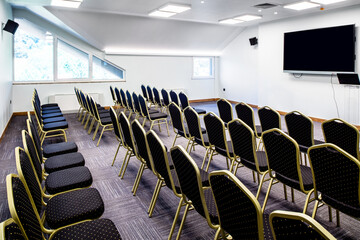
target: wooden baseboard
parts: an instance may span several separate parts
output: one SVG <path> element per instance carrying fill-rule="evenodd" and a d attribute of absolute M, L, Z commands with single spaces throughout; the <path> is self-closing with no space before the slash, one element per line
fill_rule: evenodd
<path fill-rule="evenodd" d="M 15 114 L 12 114 L 3 132 L 0 139 L 0 143 L 1 143 L 9 126 L 12 119 L 14 115 Z"/>
<path fill-rule="evenodd" d="M 219 98 L 209 98 L 207 99 L 203 99 L 189 100 L 190 103 L 197 103 L 206 102 L 210 102 L 219 100 Z"/>

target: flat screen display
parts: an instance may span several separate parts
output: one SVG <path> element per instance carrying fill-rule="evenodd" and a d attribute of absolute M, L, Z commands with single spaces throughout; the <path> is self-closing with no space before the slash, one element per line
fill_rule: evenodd
<path fill-rule="evenodd" d="M 284 33 L 284 49 L 283 68 L 284 72 L 313 73 L 324 74 L 328 73 L 355 72 L 355 25 L 344 25 L 346 26 L 341 26 L 293 32 Z"/>

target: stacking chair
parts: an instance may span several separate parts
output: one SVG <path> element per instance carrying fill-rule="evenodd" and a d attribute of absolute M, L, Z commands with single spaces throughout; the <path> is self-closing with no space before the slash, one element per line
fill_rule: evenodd
<path fill-rule="evenodd" d="M 313 181 L 311 173 L 311 168 L 300 164 L 300 154 L 299 147 L 296 141 L 279 129 L 275 128 L 263 132 L 262 136 L 265 148 L 265 150 L 268 162 L 268 174 L 271 179 L 269 185 L 265 198 L 262 209 L 264 211 L 273 184 L 281 182 L 284 186 L 285 199 L 287 199 L 286 189 L 286 185 L 291 187 L 292 200 L 294 203 L 294 197 L 293 188 L 308 195 L 307 196 L 303 211 L 305 214 L 309 203 L 315 199 L 310 199 L 313 189 Z M 264 180 L 264 175 L 262 180 Z"/>
<path fill-rule="evenodd" d="M 169 106 L 169 111 L 170 115 L 173 125 L 173 129 L 175 133 L 176 134 L 173 142 L 172 147 L 175 146 L 175 143 L 178 137 L 183 137 L 189 140 L 189 134 L 188 129 L 184 126 L 184 122 L 182 113 L 180 109 L 176 104 L 172 103 Z M 188 140 L 188 144 L 186 149 L 187 151 L 190 142 Z"/>
<path fill-rule="evenodd" d="M 43 158 L 39 158 L 42 161 L 46 160 L 44 158 L 49 158 L 55 156 L 69 153 L 73 153 L 78 151 L 78 148 L 75 142 L 62 142 L 43 145 L 34 124 L 32 120 L 31 119 L 29 111 L 28 113 L 27 126 L 28 132 L 32 138 L 33 138 L 37 148 L 37 151 L 42 151 Z M 42 153 L 38 153 L 39 157 Z"/>
<path fill-rule="evenodd" d="M 190 151 L 197 144 L 204 147 L 206 151 L 202 164 L 201 169 L 203 169 L 205 165 L 206 160 L 210 155 L 211 157 L 214 155 L 211 155 L 212 151 L 210 145 L 208 137 L 206 130 L 201 127 L 200 118 L 196 111 L 190 106 L 189 106 L 184 110 L 184 114 L 186 121 L 189 133 L 189 139 L 188 146 L 190 146 Z M 209 163 L 211 161 L 210 157 L 209 159 Z"/>
<path fill-rule="evenodd" d="M 219 113 L 220 118 L 222 119 L 226 127 L 227 127 L 227 124 L 232 120 L 233 120 L 232 104 L 228 101 L 225 99 L 220 99 L 217 101 L 217 105 Z"/>
<path fill-rule="evenodd" d="M 95 120 L 97 123 L 97 124 L 92 140 L 94 141 L 100 126 L 102 127 L 102 128 L 97 144 L 98 147 L 104 132 L 113 130 L 112 126 L 112 122 L 110 117 L 108 114 L 104 115 L 99 114 L 99 110 L 97 105 L 93 99 L 94 98 L 90 98 L 90 102 L 94 113 L 95 119 Z"/>
<path fill-rule="evenodd" d="M 160 97 L 159 91 L 154 87 L 153 88 L 153 92 L 154 102 L 156 106 L 160 108 L 160 112 L 162 112 L 163 108 L 163 103 Z"/>
<path fill-rule="evenodd" d="M 44 226 L 39 215 L 34 208 L 33 200 L 28 195 L 26 189 L 22 181 L 14 174 L 9 174 L 6 179 L 8 203 L 11 215 L 15 222 L 19 227 L 25 239 L 45 239 L 45 235 L 49 234 L 50 235 L 49 239 L 57 240 L 64 239 L 74 239 L 72 240 L 81 239 L 114 240 L 121 239 L 120 235 L 117 230 L 116 227 L 112 221 L 107 219 L 99 219 L 92 221 L 87 221 L 87 220 L 77 224 L 65 225 L 67 226 L 53 230 L 47 230 Z"/>
<path fill-rule="evenodd" d="M 146 88 L 142 83 L 141 87 L 142 93 L 144 98 L 148 101 L 148 97 Z"/>
<path fill-rule="evenodd" d="M 270 129 L 277 128 L 277 129 L 281 129 L 281 118 L 279 113 L 266 105 L 258 110 L 258 114 L 261 125 L 262 132 L 264 132 Z"/>
<path fill-rule="evenodd" d="M 68 124 L 67 121 L 62 121 L 64 120 L 59 121 L 44 123 L 41 115 L 38 108 L 34 105 L 32 106 L 34 106 L 36 121 L 37 119 L 39 133 L 41 140 L 42 143 L 46 138 L 63 136 L 65 140 L 65 142 L 67 141 L 66 130 L 68 128 Z"/>
<path fill-rule="evenodd" d="M 57 103 L 55 103 L 41 104 L 41 103 L 38 93 L 36 89 L 34 89 L 34 98 L 38 106 L 41 111 L 48 112 L 54 112 L 55 109 L 55 113 L 57 111 L 61 111 Z"/>
<path fill-rule="evenodd" d="M 306 153 L 309 147 L 310 147 L 316 144 L 320 144 L 324 142 L 322 142 L 314 139 L 314 130 L 313 121 L 308 117 L 301 113 L 297 111 L 292 111 L 294 112 L 287 113 L 285 116 L 285 121 L 287 126 L 288 134 L 298 143 L 300 151 Z"/>
<path fill-rule="evenodd" d="M 153 106 L 151 105 L 156 105 L 154 101 L 153 93 L 151 87 L 149 85 L 145 88 L 147 89 L 147 94 L 148 98 L 147 100 L 149 104 L 149 107 Z"/>
<path fill-rule="evenodd" d="M 141 125 L 139 121 L 135 119 L 131 124 L 131 127 L 133 135 L 134 145 L 136 150 L 135 152 L 138 159 L 140 160 L 141 164 L 135 181 L 132 190 L 134 196 L 135 196 L 142 176 L 144 170 L 147 169 L 153 171 L 154 168 L 153 163 L 149 156 L 149 148 L 148 143 L 146 137 L 146 133 L 144 129 Z"/>
<path fill-rule="evenodd" d="M 234 153 L 234 163 L 231 169 L 235 167 L 233 171 L 235 175 L 240 163 L 241 164 L 253 171 L 254 182 L 255 180 L 255 176 L 254 172 L 258 173 L 258 183 L 260 184 L 258 188 L 258 192 L 257 197 L 260 192 L 264 179 L 260 182 L 259 174 L 263 175 L 263 179 L 268 171 L 268 168 L 266 154 L 264 151 L 256 151 L 256 138 L 253 130 L 246 124 L 242 120 L 238 119 L 235 119 L 228 123 L 228 128 L 232 144 L 232 148 Z M 234 165 L 237 160 L 237 165 Z M 237 159 L 239 158 L 239 162 Z"/>
<path fill-rule="evenodd" d="M 250 127 L 254 132 L 256 137 L 259 138 L 261 137 L 262 132 L 261 127 L 260 125 L 256 125 L 255 122 L 254 112 L 251 106 L 243 102 L 241 102 L 235 105 L 235 110 L 237 114 L 237 117 Z"/>
<path fill-rule="evenodd" d="M 175 239 L 180 239 L 181 233 L 183 227 L 190 207 L 192 207 L 202 216 L 206 219 L 209 226 L 213 229 L 218 229 L 219 225 L 218 215 L 216 209 L 216 207 L 212 193 L 211 188 L 205 187 L 202 182 L 202 178 L 200 170 L 193 159 L 190 156 L 181 146 L 176 146 L 171 149 L 171 156 L 179 183 L 181 191 L 181 198 L 178 209 L 179 212 L 181 208 L 183 202 L 185 205 L 185 209 L 181 223 L 179 228 L 177 238 Z M 177 217 L 175 217 L 173 225 L 174 226 L 177 220 Z"/>
<path fill-rule="evenodd" d="M 28 155 L 24 150 L 19 147 L 15 148 L 16 164 L 19 177 L 23 182 L 29 196 L 33 201 L 38 214 L 42 217 L 43 222 L 47 222 L 48 227 L 51 229 L 55 229 L 74 223 L 89 219 L 95 219 L 101 217 L 104 211 L 104 203 L 99 192 L 94 188 L 79 189 L 79 190 L 58 194 L 50 198 L 46 198 L 41 185 L 34 172 Z"/>
<path fill-rule="evenodd" d="M 175 91 L 171 90 L 169 94 L 170 94 L 171 103 L 172 102 L 176 104 L 180 107 L 180 104 L 177 93 Z"/>
<path fill-rule="evenodd" d="M 112 122 L 115 135 L 116 138 L 119 143 L 117 149 L 111 166 L 113 166 L 117 156 L 119 150 L 121 146 L 124 146 L 123 136 L 121 130 L 119 123 L 119 121 L 115 110 L 111 107 L 110 110 L 110 115 Z"/>
<path fill-rule="evenodd" d="M 45 188 L 44 189 L 51 195 L 79 188 L 85 188 L 91 186 L 93 180 L 90 172 L 88 168 L 83 166 L 76 166 L 69 168 L 53 172 L 47 175 L 45 175 L 41 164 L 38 158 L 35 145 L 31 138 L 25 130 L 23 130 L 22 133 L 23 146 L 31 161 L 31 165 L 33 169 L 36 173 L 36 176 L 41 186 L 44 181 Z"/>
<path fill-rule="evenodd" d="M 307 215 L 302 213 L 277 210 L 270 214 L 270 224 L 272 233 L 275 240 L 279 240 L 298 239 L 298 238 L 310 240 L 337 240 L 328 231 L 315 220 Z"/>
<path fill-rule="evenodd" d="M 134 106 L 132 97 L 129 91 L 127 89 L 126 94 L 128 107 L 130 111 L 129 114 L 128 119 L 130 120 L 133 113 L 135 113 L 135 108 Z"/>
<path fill-rule="evenodd" d="M 149 156 L 153 164 L 153 171 L 158 178 L 157 182 L 152 198 L 148 211 L 150 217 L 152 216 L 160 191 L 162 187 L 166 186 L 173 191 L 173 192 L 177 197 L 181 198 L 180 188 L 178 184 L 178 180 L 174 169 L 171 160 L 165 146 L 161 140 L 153 130 L 150 130 L 146 135 L 147 140 L 149 148 Z M 175 216 L 176 220 L 180 211 L 179 208 Z M 171 236 L 174 229 L 172 227 Z"/>
<path fill-rule="evenodd" d="M 225 126 L 224 122 L 215 114 L 209 111 L 204 117 L 204 119 L 206 130 L 209 140 L 211 151 L 210 159 L 207 166 L 206 171 L 208 171 L 214 153 L 218 153 L 226 158 L 227 168 L 230 170 L 234 163 L 234 156 L 231 141 L 227 141 L 226 137 Z"/>
<path fill-rule="evenodd" d="M 179 95 L 179 97 L 181 105 L 182 110 L 183 110 L 187 107 L 190 106 L 188 98 L 186 94 L 182 92 L 180 92 Z M 197 108 L 194 108 L 194 109 L 199 115 L 204 114 L 206 114 L 206 110 Z"/>
<path fill-rule="evenodd" d="M 322 127 L 324 138 L 326 143 L 331 143 L 336 145 L 344 150 L 354 157 L 360 160 L 359 145 L 359 131 L 356 127 L 345 121 L 341 119 L 331 119 L 322 123 Z"/>
<path fill-rule="evenodd" d="M 141 115 L 141 109 L 140 104 L 138 99 L 138 95 L 134 92 L 133 92 L 132 96 L 134 108 L 135 114 L 135 119 L 139 119 L 139 118 Z"/>
<path fill-rule="evenodd" d="M 167 120 L 167 114 L 159 112 L 151 114 L 148 109 L 148 105 L 146 101 L 143 97 L 144 96 L 139 95 L 139 101 L 141 109 L 142 117 L 143 115 L 144 119 L 142 126 L 144 126 L 146 122 L 146 120 L 149 120 L 151 124 L 150 126 L 150 130 L 152 130 L 152 128 L 154 125 L 158 125 L 159 127 L 159 131 L 161 131 L 160 125 L 162 124 L 166 124 L 166 125 L 168 136 L 170 136 L 169 131 Z M 158 121 L 157 122 L 157 123 L 154 122 Z"/>
<path fill-rule="evenodd" d="M 314 219 L 320 202 L 321 206 L 325 204 L 329 206 L 329 220 L 332 221 L 331 208 L 332 207 L 336 209 L 337 219 L 337 226 L 340 226 L 339 210 L 340 211 L 359 220 L 360 216 L 360 165 L 359 160 L 354 157 L 350 154 L 334 144 L 326 143 L 327 144 L 316 145 L 309 148 L 308 152 L 310 164 L 314 181 L 314 193 L 316 201 L 312 216 Z"/>
<path fill-rule="evenodd" d="M 45 123 L 53 122 L 55 121 L 48 120 L 51 118 L 59 118 L 63 117 L 63 115 L 60 109 L 50 110 L 43 110 L 38 106 L 41 104 L 37 103 L 36 102 L 34 98 L 32 101 L 34 111 L 38 111 L 38 113 L 41 119 L 43 120 L 47 119 L 46 121 L 49 121 Z M 58 121 L 57 119 L 56 121 Z"/>
<path fill-rule="evenodd" d="M 12 218 L 10 218 L 0 223 L 0 239 L 13 240 L 11 239 L 21 240 L 25 240 L 19 227 Z"/>
<path fill-rule="evenodd" d="M 123 134 L 123 145 L 124 147 L 127 151 L 122 164 L 121 168 L 119 172 L 119 177 L 120 175 L 122 180 L 125 174 L 130 158 L 136 156 L 135 153 L 135 148 L 133 138 L 133 136 L 128 118 L 126 118 L 126 115 L 122 112 L 121 111 L 119 118 L 119 122 L 122 134 Z"/>
<path fill-rule="evenodd" d="M 51 155 L 47 158 L 44 157 L 43 151 L 40 144 L 37 133 L 32 134 L 33 131 L 29 120 L 27 120 L 27 124 L 28 132 L 24 132 L 26 137 L 30 137 L 33 142 L 35 146 L 36 153 L 37 159 L 40 163 L 40 164 L 44 164 L 44 170 L 46 173 L 50 173 L 61 170 L 74 167 L 80 166 L 84 166 L 85 162 L 84 158 L 82 154 L 78 152 L 68 152 L 64 151 L 54 152 L 53 150 L 54 155 Z M 55 149 L 57 148 L 63 150 L 67 148 L 61 147 L 62 143 L 58 143 L 54 144 L 46 145 L 45 149 L 46 151 L 49 147 Z M 74 143 L 75 147 L 77 151 L 77 145 Z"/>
<path fill-rule="evenodd" d="M 169 114 L 168 107 L 170 103 L 169 93 L 163 88 L 161 91 L 161 93 L 163 101 L 163 105 L 166 110 L 166 113 Z"/>
<path fill-rule="evenodd" d="M 79 91 L 81 91 L 75 87 L 74 88 L 75 94 L 77 98 L 77 100 L 79 104 L 79 109 L 77 114 L 77 118 L 80 122 L 80 120 L 83 114 L 86 110 L 83 104 L 80 93 Z"/>
<path fill-rule="evenodd" d="M 112 87 L 113 86 L 110 86 L 110 90 L 113 102 L 115 106 L 118 105 L 118 102 L 116 98 L 115 93 Z"/>
<path fill-rule="evenodd" d="M 124 89 L 120 89 L 120 94 L 122 102 L 124 108 L 124 112 L 126 115 L 126 111 L 129 111 L 130 113 L 130 109 L 127 101 L 125 92 L 122 90 Z"/>
<path fill-rule="evenodd" d="M 214 239 L 218 239 L 221 232 L 223 239 L 226 239 L 224 232 L 226 232 L 231 235 L 232 239 L 264 239 L 263 219 L 263 215 L 260 204 L 250 191 L 246 187 L 235 175 L 228 171 L 221 170 L 223 171 L 215 171 L 210 174 L 210 183 L 217 209 L 219 220 L 219 226 Z"/>
<path fill-rule="evenodd" d="M 118 103 L 119 103 L 119 107 L 121 108 L 125 108 L 125 104 L 127 103 L 123 103 L 122 98 L 120 94 L 120 92 L 118 88 L 116 86 L 114 90 L 115 91 L 115 95 Z"/>

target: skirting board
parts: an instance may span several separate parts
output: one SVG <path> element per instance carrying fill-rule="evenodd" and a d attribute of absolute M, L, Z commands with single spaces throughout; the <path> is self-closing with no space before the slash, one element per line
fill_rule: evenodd
<path fill-rule="evenodd" d="M 26 116 L 27 114 L 27 112 L 14 112 L 11 117 L 7 124 L 7 125 L 4 130 L 0 139 L 0 144 L 2 140 L 9 125 L 9 124 L 14 116 Z M 206 99 L 203 99 L 189 100 L 190 103 L 194 103 L 209 102 L 217 101 L 221 98 L 210 98 Z M 315 122 L 319 122 L 321 123 L 327 120 L 324 119 L 308 116 Z M 280 115 L 285 115 L 288 113 L 283 111 L 277 110 L 278 111 Z M 254 108 L 259 108 L 259 105 L 249 104 L 248 105 Z M 230 103 L 235 104 L 239 103 L 239 102 L 231 100 L 228 100 Z M 356 128 L 360 130 L 360 126 L 356 125 L 354 125 Z M 110 106 L 104 106 L 105 109 L 110 109 Z M 31 112 L 31 114 L 34 114 L 34 112 Z M 74 113 L 73 111 L 72 113 Z"/>

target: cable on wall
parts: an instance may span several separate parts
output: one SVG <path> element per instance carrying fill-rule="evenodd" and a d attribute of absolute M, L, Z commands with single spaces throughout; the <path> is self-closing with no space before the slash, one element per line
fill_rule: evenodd
<path fill-rule="evenodd" d="M 332 79 L 333 79 L 333 72 L 331 75 L 331 80 L 330 78 L 333 92 L 333 97 L 335 104 L 337 112 L 338 119 L 339 118 L 340 118 L 338 106 L 336 99 L 336 96 L 334 87 Z"/>

